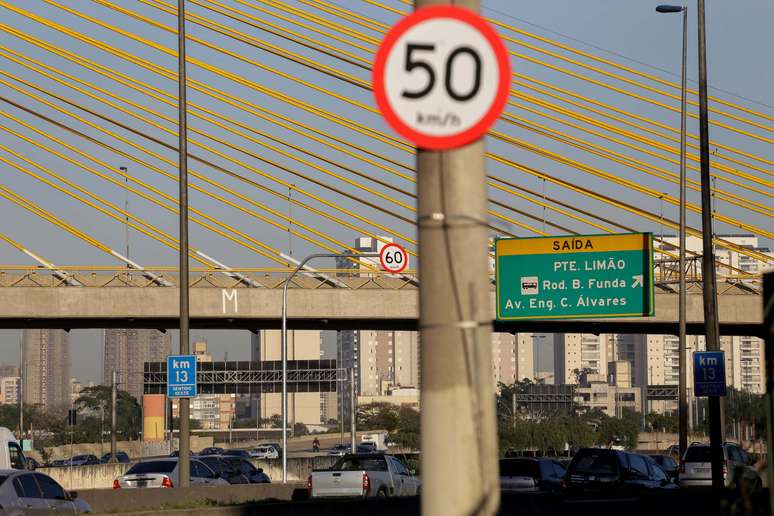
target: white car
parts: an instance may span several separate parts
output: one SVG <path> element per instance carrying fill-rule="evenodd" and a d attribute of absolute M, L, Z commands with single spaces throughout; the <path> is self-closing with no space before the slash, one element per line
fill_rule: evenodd
<path fill-rule="evenodd" d="M 0 505 L 3 509 L 3 514 L 15 515 L 60 514 L 78 514 L 91 512 L 91 508 L 87 502 L 77 497 L 77 493 L 64 490 L 56 481 L 43 473 L 19 470 L 0 470 Z"/>
<path fill-rule="evenodd" d="M 266 445 L 264 446 L 259 446 L 250 450 L 250 457 L 258 459 L 279 459 L 279 454 L 276 448 L 270 445 Z"/>
<path fill-rule="evenodd" d="M 179 464 L 177 458 L 165 458 L 140 462 L 134 465 L 123 475 L 115 479 L 113 485 L 113 489 L 136 488 L 172 488 L 179 484 Z M 230 485 L 227 481 L 222 478 L 204 463 L 196 459 L 190 459 L 190 485 Z"/>

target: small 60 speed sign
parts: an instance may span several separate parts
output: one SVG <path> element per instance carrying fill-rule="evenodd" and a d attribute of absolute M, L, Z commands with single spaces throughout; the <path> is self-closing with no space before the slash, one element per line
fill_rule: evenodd
<path fill-rule="evenodd" d="M 467 9 L 451 6 L 430 6 L 418 10 L 404 18 L 388 32 L 376 54 L 373 76 L 373 89 L 377 104 L 388 123 L 400 134 L 420 147 L 437 150 L 458 147 L 480 138 L 496 120 L 505 105 L 510 87 L 510 69 L 507 51 L 496 32 L 482 17 Z"/>
<path fill-rule="evenodd" d="M 383 246 L 379 253 L 379 257 L 382 268 L 387 271 L 393 273 L 401 273 L 408 267 L 408 255 L 405 249 L 399 245 L 394 243 L 390 243 Z"/>

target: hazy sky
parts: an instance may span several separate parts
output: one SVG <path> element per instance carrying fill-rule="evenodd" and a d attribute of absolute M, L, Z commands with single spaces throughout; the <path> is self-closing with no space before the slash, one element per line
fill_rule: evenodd
<path fill-rule="evenodd" d="M 680 16 L 655 14 L 656 2 L 609 0 L 550 0 L 540 1 L 495 0 L 482 2 L 487 16 L 675 82 L 680 63 Z M 191 167 L 259 203 L 328 232 L 335 241 L 326 243 L 336 249 L 359 235 L 354 228 L 307 212 L 281 198 L 289 189 L 271 181 L 281 179 L 305 189 L 310 194 L 323 193 L 335 206 L 358 211 L 366 220 L 347 219 L 358 228 L 370 222 L 383 224 L 412 240 L 414 228 L 390 215 L 389 211 L 411 218 L 411 212 L 392 204 L 387 213 L 362 208 L 355 200 L 328 192 L 286 171 L 288 167 L 347 192 L 387 207 L 387 201 L 325 176 L 320 170 L 259 146 L 248 138 L 229 135 L 212 123 L 192 115 L 191 126 L 274 160 L 272 165 L 195 133 L 190 137 L 209 146 L 192 143 L 192 152 L 276 189 L 280 196 L 246 187 L 243 182 L 192 160 Z M 771 50 L 771 22 L 774 18 L 774 3 L 762 0 L 738 2 L 707 1 L 709 75 L 711 94 L 772 116 L 774 112 L 774 61 Z M 217 65 L 247 80 L 238 85 L 197 66 L 189 66 L 190 77 L 325 132 L 329 132 L 411 165 L 411 156 L 291 107 L 251 88 L 251 83 L 269 86 L 379 130 L 389 131 L 379 116 L 217 52 L 192 42 L 188 55 Z M 12 115 L 83 151 L 109 167 L 128 166 L 133 175 L 174 197 L 177 185 L 153 171 L 153 167 L 174 174 L 174 153 L 121 129 L 112 129 L 127 141 L 116 140 L 0 83 L 0 94 L 62 121 L 143 160 L 141 164 L 45 123 L 0 101 L 0 118 Z M 320 248 L 235 208 L 228 208 L 198 192 L 192 192 L 190 202 L 264 245 L 239 246 L 192 223 L 191 244 L 234 267 L 277 265 L 255 249 L 303 254 Z M 57 264 L 90 265 L 117 265 L 114 258 L 0 198 L 0 231 Z M 123 252 L 125 227 L 0 162 L 1 184 L 32 199 L 110 247 Z M 175 83 L 5 10 L 2 21 L 26 34 L 49 41 L 164 92 L 175 95 Z M 191 24 L 189 32 L 255 61 L 341 93 L 371 107 L 370 93 Z M 12 3 L 171 70 L 175 68 L 174 57 L 90 23 L 38 0 L 17 0 Z M 513 70 L 676 127 L 678 116 L 515 58 Z M 493 141 L 490 150 L 676 219 L 676 208 L 654 199 L 646 199 L 552 161 Z M 3 45 L 97 85 L 174 120 L 175 107 L 149 98 L 3 32 Z M 0 142 L 41 165 L 93 190 L 99 196 L 123 204 L 125 191 L 7 132 L 0 132 Z M 643 230 L 670 233 L 655 222 L 648 222 L 490 163 L 490 171 L 533 189 Z M 0 55 L 0 68 L 43 88 L 56 92 L 173 144 L 176 138 L 39 75 Z M 674 186 L 501 123 L 497 128 L 539 146 L 592 164 L 630 180 L 676 195 Z M 85 0 L 65 4 L 169 48 L 175 48 L 174 35 Z M 100 330 L 72 331 L 73 373 L 84 381 L 99 380 Z M 282 139 L 299 141 L 292 133 L 193 90 L 188 101 Z M 261 39 L 287 47 L 367 81 L 368 73 L 271 36 L 190 5 L 189 9 Z M 130 238 L 131 257 L 144 265 L 175 265 L 175 252 L 161 244 L 132 230 Z M 192 332 L 207 338 L 215 357 L 245 358 L 248 352 L 249 332 Z M 176 215 L 132 194 L 129 209 L 171 235 L 176 234 Z M 305 147 L 401 188 L 413 191 L 412 183 L 305 140 Z M 713 127 L 712 139 L 772 159 L 771 145 Z M 381 22 L 393 23 L 397 16 L 361 1 L 337 0 L 337 4 Z M 0 360 L 18 362 L 19 331 L 0 331 Z M 131 0 L 114 2 L 169 26 L 175 22 L 170 16 Z M 717 209 L 772 231 L 770 220 L 758 219 L 740 207 L 719 203 Z M 0 263 L 30 265 L 32 261 L 12 247 L 0 243 Z M 696 78 L 695 2 L 690 2 L 690 78 Z M 62 148 L 9 118 L 3 125 L 57 149 Z M 100 170 L 105 168 L 69 150 L 63 154 Z M 560 126 L 521 109 L 519 115 L 555 128 Z M 512 206 L 535 213 L 534 205 L 507 197 Z M 581 231 L 593 232 L 588 228 L 556 215 L 555 220 Z M 497 220 L 498 226 L 522 236 L 530 233 Z M 2 148 L 0 156 L 35 169 Z M 292 197 L 313 205 L 310 197 L 294 191 Z M 174 127 L 169 121 L 145 114 L 164 127 Z M 241 165 L 217 155 L 218 151 L 239 158 Z M 733 232 L 735 228 L 719 223 L 718 232 Z M 551 363 L 550 350 L 545 350 L 540 363 Z M 370 53 L 351 48 L 352 53 L 370 59 Z M 642 152 L 630 153 L 639 159 L 654 162 Z M 668 171 L 677 172 L 675 164 L 661 163 Z M 310 157 L 309 163 L 324 167 L 322 160 Z M 586 140 L 603 145 L 603 140 L 585 135 Z M 403 3 L 386 0 L 388 4 L 405 10 Z M 698 215 L 690 214 L 689 223 L 698 225 Z M 244 7 L 232 0 L 225 3 L 236 8 Z M 581 137 L 579 131 L 567 130 L 572 137 Z M 688 200 L 695 202 L 699 197 L 692 191 Z M 513 47 L 531 57 L 536 53 Z M 413 200 L 396 195 L 404 204 Z M 508 32 L 521 42 L 527 38 Z M 303 3 L 287 2 L 305 10 Z M 264 171 L 268 177 L 259 177 L 255 171 Z M 507 199 L 494 191 L 494 198 Z"/>

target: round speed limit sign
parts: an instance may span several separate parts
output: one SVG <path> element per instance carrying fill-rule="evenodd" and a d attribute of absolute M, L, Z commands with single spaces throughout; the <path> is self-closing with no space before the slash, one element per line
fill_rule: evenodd
<path fill-rule="evenodd" d="M 458 147 L 480 138 L 500 115 L 508 96 L 510 85 L 510 69 L 507 51 L 496 32 L 482 17 L 467 9 L 450 6 L 430 6 L 418 10 L 403 19 L 388 32 L 376 55 L 373 76 L 373 89 L 377 104 L 389 124 L 400 134 L 420 147 L 439 150 Z"/>
<path fill-rule="evenodd" d="M 383 246 L 379 254 L 379 257 L 382 268 L 387 271 L 393 273 L 402 273 L 407 268 L 409 259 L 406 250 L 398 244 L 390 243 Z"/>

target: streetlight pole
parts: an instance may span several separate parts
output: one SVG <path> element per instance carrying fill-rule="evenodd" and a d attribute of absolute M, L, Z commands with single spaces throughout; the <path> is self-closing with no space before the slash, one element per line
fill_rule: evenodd
<path fill-rule="evenodd" d="M 179 141 L 178 145 L 179 153 L 179 280 L 180 306 L 179 315 L 180 321 L 179 350 L 180 355 L 189 355 L 189 300 L 188 235 L 188 211 L 187 122 L 186 72 L 185 25 L 185 0 L 178 0 L 178 79 Z M 190 407 L 188 398 L 180 398 L 179 406 L 179 487 L 184 488 L 188 487 L 190 483 L 190 436 L 189 429 Z"/>
<path fill-rule="evenodd" d="M 685 279 L 686 239 L 686 215 L 685 210 L 686 196 L 686 119 L 687 103 L 686 99 L 687 85 L 687 6 L 680 6 L 660 5 L 655 10 L 664 13 L 682 12 L 683 16 L 681 79 L 680 151 L 680 166 L 679 239 L 679 301 L 678 313 L 679 321 L 679 341 L 678 345 L 679 361 L 679 384 L 678 388 L 679 408 L 678 412 L 679 420 L 679 448 L 680 458 L 685 453 L 688 443 L 687 371 L 688 363 L 686 345 L 686 283 Z"/>
<path fill-rule="evenodd" d="M 313 259 L 322 258 L 374 258 L 379 257 L 379 253 L 365 253 L 361 254 L 341 253 L 326 253 L 309 255 L 297 264 L 296 268 L 291 272 L 283 283 L 282 306 L 281 345 L 282 375 L 282 445 L 283 451 L 282 456 L 283 478 L 283 483 L 287 483 L 287 416 L 288 408 L 287 399 L 288 395 L 287 388 L 287 296 L 289 283 L 306 264 Z M 350 416 L 354 419 L 354 413 Z"/>

